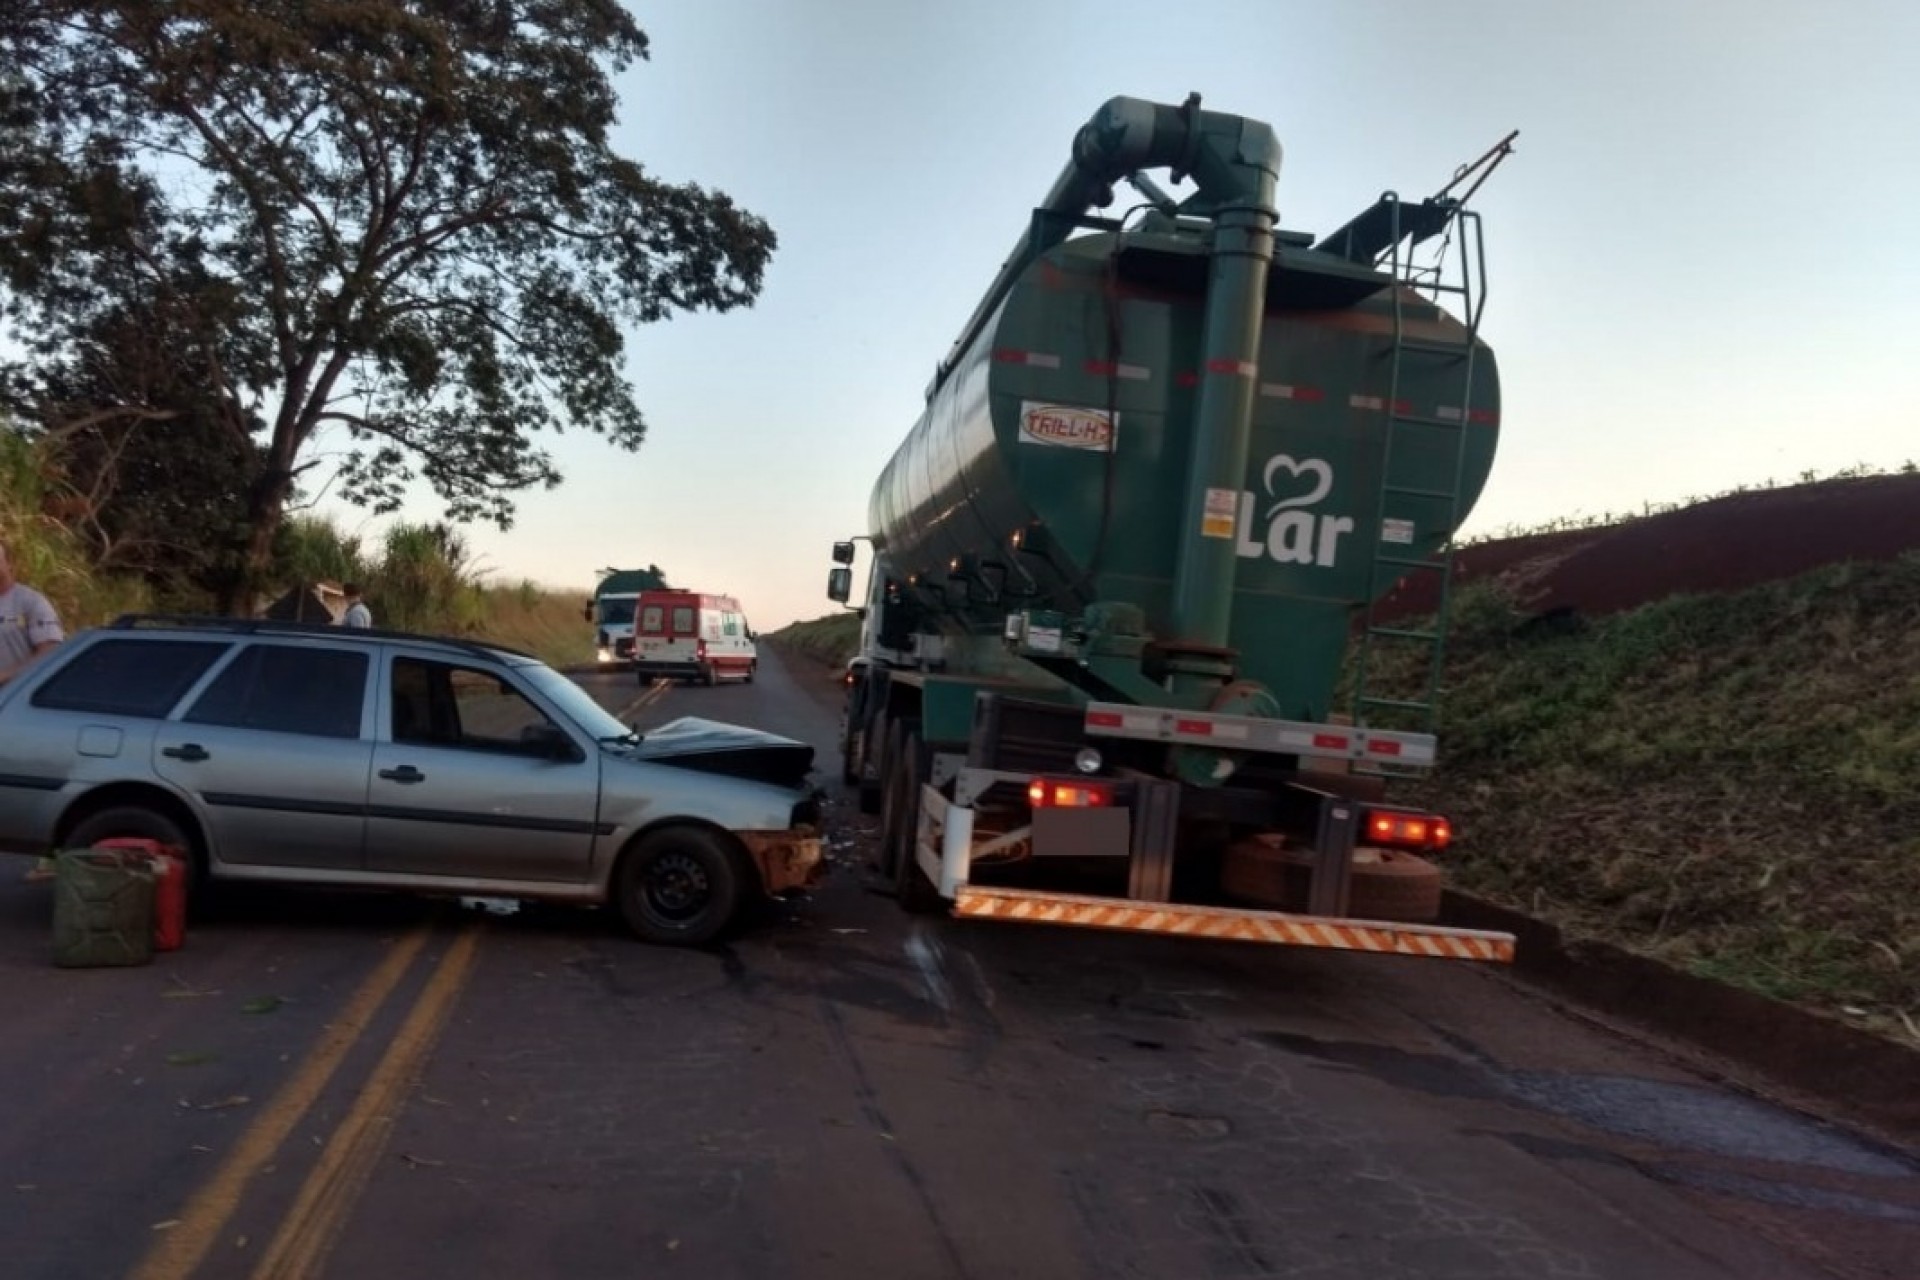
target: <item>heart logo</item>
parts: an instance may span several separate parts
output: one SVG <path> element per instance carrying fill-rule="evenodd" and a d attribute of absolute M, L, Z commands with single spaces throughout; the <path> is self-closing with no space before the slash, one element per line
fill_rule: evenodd
<path fill-rule="evenodd" d="M 1298 461 L 1287 455 L 1274 455 L 1267 463 L 1263 473 L 1264 485 L 1269 496 L 1276 499 L 1265 514 L 1270 521 L 1281 511 L 1290 508 L 1311 506 L 1327 496 L 1332 486 L 1331 466 L 1321 458 Z M 1287 472 L 1295 483 L 1312 478 L 1312 486 L 1307 493 L 1282 498 L 1275 482 L 1280 472 Z"/>

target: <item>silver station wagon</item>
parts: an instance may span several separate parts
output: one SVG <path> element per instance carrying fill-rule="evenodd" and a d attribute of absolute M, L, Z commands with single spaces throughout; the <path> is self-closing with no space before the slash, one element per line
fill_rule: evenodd
<path fill-rule="evenodd" d="M 636 934 L 655 943 L 701 944 L 726 931 L 749 900 L 808 887 L 822 871 L 817 795 L 808 786 L 812 747 L 750 728 L 686 718 L 641 736 L 601 708 L 582 688 L 535 659 L 497 646 L 392 632 L 230 619 L 131 616 L 74 637 L 0 689 L 0 850 L 34 854 L 132 835 L 190 849 L 198 879 L 263 881 L 614 906 Z"/>

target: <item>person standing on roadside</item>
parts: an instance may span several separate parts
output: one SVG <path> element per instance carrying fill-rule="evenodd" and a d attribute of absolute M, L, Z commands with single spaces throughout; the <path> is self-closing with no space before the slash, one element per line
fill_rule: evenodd
<path fill-rule="evenodd" d="M 344 584 L 342 590 L 348 606 L 342 616 L 340 625 L 349 628 L 371 628 L 373 624 L 371 611 L 362 598 L 362 590 L 358 584 L 349 582 Z"/>
<path fill-rule="evenodd" d="M 18 582 L 14 575 L 9 546 L 0 539 L 0 685 L 4 685 L 42 654 L 55 647 L 65 637 L 58 617 L 50 602 L 39 592 Z M 51 880 L 55 873 L 53 859 L 42 857 L 25 875 L 29 882 Z"/>
<path fill-rule="evenodd" d="M 40 655 L 56 646 L 65 637 L 55 609 L 43 594 L 17 581 L 11 564 L 9 547 L 0 539 L 0 685 L 10 680 Z"/>

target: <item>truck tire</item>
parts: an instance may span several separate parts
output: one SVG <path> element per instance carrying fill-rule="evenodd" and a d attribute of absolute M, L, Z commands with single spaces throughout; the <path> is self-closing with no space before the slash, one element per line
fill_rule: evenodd
<path fill-rule="evenodd" d="M 899 841 L 902 819 L 901 810 L 906 802 L 901 790 L 902 756 L 901 742 L 911 722 L 890 720 L 883 721 L 884 733 L 878 771 L 880 776 L 880 844 L 878 854 L 879 871 L 888 880 L 896 879 L 900 854 Z"/>
<path fill-rule="evenodd" d="M 921 789 L 929 770 L 930 758 L 914 722 L 906 722 L 899 746 L 900 753 L 895 777 L 903 798 L 897 810 L 901 826 L 897 834 L 894 876 L 896 902 L 910 914 L 933 914 L 945 905 L 915 856 Z"/>
<path fill-rule="evenodd" d="M 1432 922 L 1440 915 L 1443 879 L 1438 866 L 1410 852 L 1363 846 L 1357 849 L 1350 882 L 1348 916 L 1357 919 L 1412 923 Z M 1287 846 L 1274 836 L 1255 836 L 1227 847 L 1221 879 L 1222 890 L 1235 899 L 1270 909 L 1300 912 L 1308 909 L 1311 851 Z"/>
<path fill-rule="evenodd" d="M 883 715 L 877 715 L 869 723 L 861 738 L 861 756 L 858 762 L 859 775 L 855 780 L 859 812 L 871 816 L 882 816 L 887 762 L 886 746 L 891 722 Z M 884 865 L 884 847 L 885 829 L 882 825 L 882 857 Z"/>

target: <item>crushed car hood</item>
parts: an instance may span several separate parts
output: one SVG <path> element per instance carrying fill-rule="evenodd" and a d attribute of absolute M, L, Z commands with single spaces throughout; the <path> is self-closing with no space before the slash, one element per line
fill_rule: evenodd
<path fill-rule="evenodd" d="M 646 732 L 639 742 L 622 748 L 622 752 L 634 759 L 794 787 L 803 786 L 812 764 L 815 748 L 795 740 L 744 726 L 693 717 L 682 717 Z"/>

